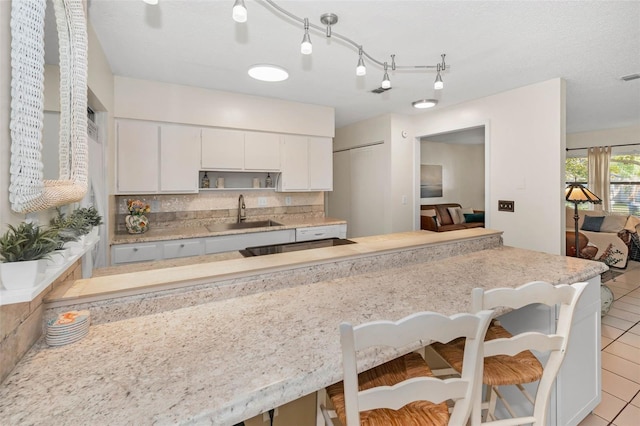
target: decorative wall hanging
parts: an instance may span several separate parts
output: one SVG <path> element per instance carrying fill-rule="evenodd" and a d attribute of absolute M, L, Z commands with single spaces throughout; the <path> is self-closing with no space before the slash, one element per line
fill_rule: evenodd
<path fill-rule="evenodd" d="M 41 155 L 44 102 L 44 26 L 46 0 L 12 0 L 11 35 L 12 90 L 10 130 L 11 134 L 11 154 L 9 199 L 12 210 L 21 213 L 43 210 L 81 200 L 87 191 L 87 162 L 88 158 L 87 137 L 87 32 L 82 0 L 53 0 L 59 40 L 60 72 L 60 136 L 59 151 L 60 173 L 59 180 L 44 180 Z"/>

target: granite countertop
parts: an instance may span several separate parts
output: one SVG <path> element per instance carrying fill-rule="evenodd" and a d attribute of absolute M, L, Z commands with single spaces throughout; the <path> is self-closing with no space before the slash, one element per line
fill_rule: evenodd
<path fill-rule="evenodd" d="M 508 247 L 500 247 L 437 261 L 415 264 L 393 269 L 260 293 L 109 323 L 91 326 L 89 336 L 71 346 L 49 348 L 41 341 L 32 348 L 0 387 L 0 424 L 198 424 L 231 425 L 339 381 L 342 374 L 338 324 L 344 320 L 356 324 L 377 319 L 398 319 L 416 311 L 434 310 L 448 315 L 469 310 L 472 287 L 514 287 L 533 280 L 544 280 L 552 283 L 577 282 L 596 276 L 607 268 L 602 263 Z M 360 366 L 367 368 L 397 356 L 398 352 L 389 350 L 363 351 Z M 408 347 L 401 352 L 417 349 Z"/>
<path fill-rule="evenodd" d="M 315 226 L 347 224 L 345 220 L 324 217 L 326 218 L 288 219 L 276 218 L 272 219 L 283 226 L 255 227 L 257 228 L 236 229 L 221 231 L 210 231 L 206 226 L 192 227 L 168 228 L 155 228 L 151 227 L 148 231 L 142 234 L 116 233 L 111 240 L 112 245 L 183 239 L 209 237 L 234 234 L 239 234 L 292 229 Z"/>

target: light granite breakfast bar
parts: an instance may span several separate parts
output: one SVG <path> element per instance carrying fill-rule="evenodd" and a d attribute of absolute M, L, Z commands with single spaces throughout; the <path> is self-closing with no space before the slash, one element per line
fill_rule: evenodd
<path fill-rule="evenodd" d="M 416 311 L 434 310 L 448 315 L 469 310 L 471 288 L 514 287 L 536 279 L 556 283 L 590 282 L 577 318 L 582 331 L 567 352 L 568 372 L 557 379 L 563 381 L 552 401 L 553 420 L 558 424 L 575 424 L 599 402 L 599 274 L 608 269 L 602 263 L 502 246 L 499 232 L 486 230 L 454 231 L 448 236 L 419 232 L 362 238 L 358 244 L 159 270 L 120 275 L 120 279 L 137 279 L 146 285 L 122 296 L 120 308 L 109 304 L 101 321 L 93 322 L 88 337 L 72 345 L 53 349 L 40 340 L 27 354 L 0 387 L 0 424 L 196 424 L 231 425 L 319 390 L 342 379 L 338 324 L 344 320 L 357 324 L 377 319 L 398 319 Z M 167 291 L 160 277 L 170 281 L 182 276 L 181 292 L 173 306 L 129 316 L 119 309 Z M 382 348 L 362 352 L 360 368 L 365 369 L 422 346 L 421 341 L 397 351 Z M 105 303 L 85 285 L 54 297 L 60 306 L 87 303 Z M 228 287 L 241 286 L 240 292 L 197 302 L 187 294 L 203 295 L 219 285 L 211 285 L 213 275 Z M 302 282 L 281 285 L 264 278 L 266 273 L 281 274 L 295 269 L 311 273 Z M 243 280 L 254 274 L 270 283 L 262 288 L 248 288 Z M 597 376 L 596 383 L 586 387 L 584 374 L 573 374 L 575 368 L 587 368 Z M 337 276 L 330 265 L 351 261 L 352 270 Z M 529 314 L 513 311 L 504 317 L 526 320 Z M 588 393 L 586 401 L 565 400 Z M 117 276 L 95 278 L 118 283 Z M 119 311 L 125 319 L 114 320 Z M 393 262 L 383 262 L 385 255 Z"/>

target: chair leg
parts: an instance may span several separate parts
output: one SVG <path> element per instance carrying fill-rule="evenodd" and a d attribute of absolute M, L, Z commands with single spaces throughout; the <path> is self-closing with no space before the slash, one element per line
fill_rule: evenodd
<path fill-rule="evenodd" d="M 495 413 L 496 403 L 497 399 L 497 395 L 493 386 L 488 386 L 487 389 L 486 402 L 487 400 L 487 411 L 483 417 L 483 421 L 492 421 L 496 420 Z"/>
<path fill-rule="evenodd" d="M 323 413 L 323 409 L 325 404 L 326 398 L 326 391 L 324 388 L 316 391 L 316 426 L 326 426 L 325 418 Z"/>

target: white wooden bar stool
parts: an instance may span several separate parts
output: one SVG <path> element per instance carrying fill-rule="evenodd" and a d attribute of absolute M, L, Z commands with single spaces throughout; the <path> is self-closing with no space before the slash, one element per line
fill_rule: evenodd
<path fill-rule="evenodd" d="M 398 321 L 376 321 L 355 326 L 344 322 L 340 327 L 344 374 L 344 381 L 327 387 L 327 393 L 343 426 L 455 425 L 465 425 L 469 418 L 475 394 L 481 391 L 482 345 L 492 312 L 483 311 L 476 314 L 459 314 L 449 317 L 433 312 L 416 313 Z M 418 353 L 410 353 L 357 375 L 356 351 L 374 346 L 387 346 L 401 348 L 419 341 L 426 343 L 432 341 L 447 342 L 462 336 L 467 342 L 464 352 L 465 367 L 460 377 L 443 380 L 433 376 L 427 364 Z M 327 426 L 334 424 L 326 407 L 320 406 Z M 452 400 L 454 404 L 450 414 L 446 400 Z"/>
<path fill-rule="evenodd" d="M 492 322 L 486 334 L 484 353 L 483 383 L 488 386 L 485 404 L 481 405 L 479 393 L 472 415 L 472 425 L 485 424 L 510 425 L 533 424 L 537 426 L 545 425 L 548 403 L 553 384 L 563 361 L 570 334 L 573 316 L 578 300 L 588 283 L 578 283 L 571 285 L 554 285 L 539 281 L 526 284 L 515 289 L 496 289 L 492 290 L 474 289 L 472 296 L 472 311 L 497 308 L 501 306 L 516 309 L 535 303 L 551 306 L 559 305 L 555 334 L 548 334 L 536 332 L 526 332 L 513 336 L 496 322 Z M 497 386 L 516 385 L 533 405 L 533 412 L 531 416 L 517 417 L 514 411 L 500 393 Z M 463 371 L 464 363 L 465 342 L 459 339 L 448 344 L 433 343 L 432 348 L 458 372 Z M 500 399 L 512 418 L 500 420 L 494 415 L 497 399 Z M 550 353 L 544 368 L 530 350 Z M 533 382 L 539 380 L 535 398 L 526 391 L 522 384 Z M 488 411 L 482 416 L 483 408 Z"/>

